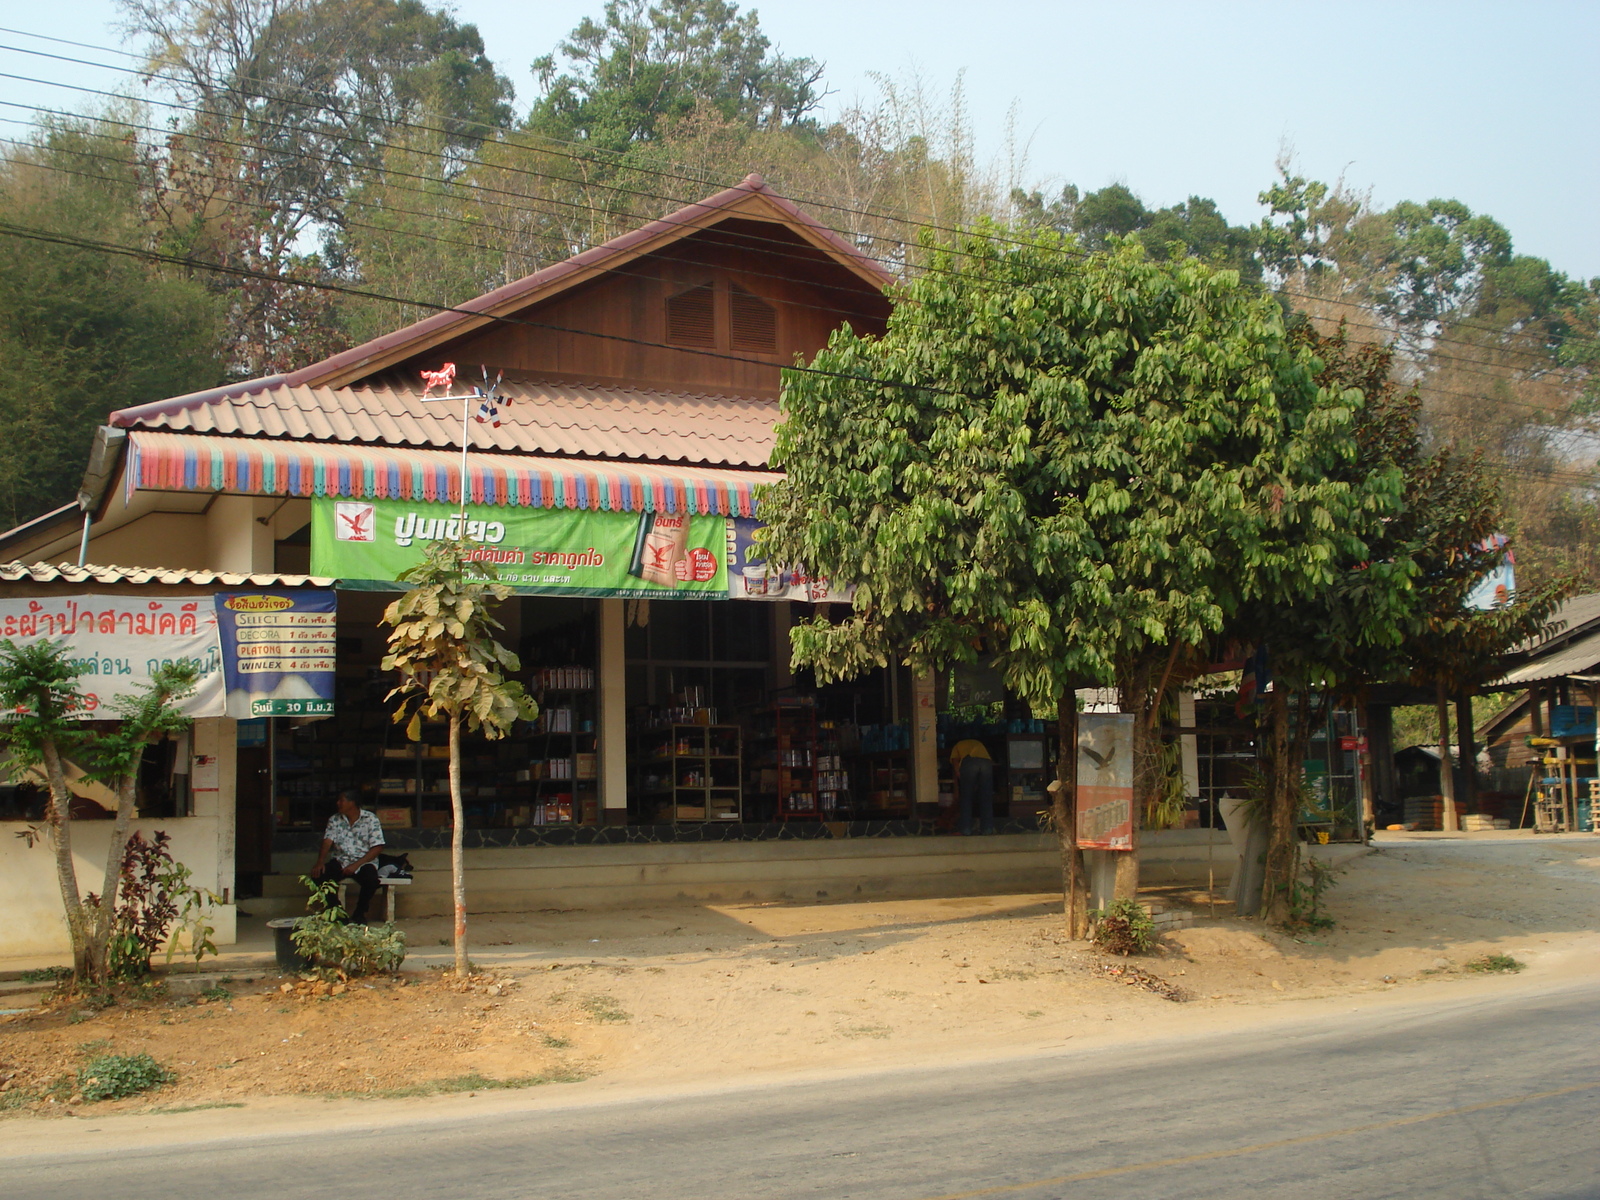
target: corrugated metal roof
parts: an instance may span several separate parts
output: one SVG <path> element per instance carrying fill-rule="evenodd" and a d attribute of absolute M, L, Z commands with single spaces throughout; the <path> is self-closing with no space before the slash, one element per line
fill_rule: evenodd
<path fill-rule="evenodd" d="M 765 466 L 770 456 L 779 409 L 775 400 L 633 389 L 505 381 L 501 390 L 512 402 L 500 407 L 501 426 L 470 422 L 471 446 L 476 450 L 663 462 L 668 461 L 751 467 Z M 276 384 L 223 396 L 209 395 L 193 404 L 147 414 L 125 423 L 141 428 L 233 436 L 412 447 L 459 448 L 462 426 L 460 401 L 422 400 L 420 382 L 416 389 L 380 387 L 343 388 L 299 387 Z"/>
<path fill-rule="evenodd" d="M 125 488 L 257 495 L 334 496 L 366 499 L 388 498 L 457 503 L 461 500 L 461 455 L 459 451 L 199 435 L 137 430 L 130 432 Z M 475 452 L 468 456 L 468 502 L 476 504 L 620 511 L 653 511 L 753 515 L 755 487 L 783 478 L 776 472 L 551 458 L 531 455 Z"/>
<path fill-rule="evenodd" d="M 1533 639 L 1516 648 L 1516 653 L 1537 653 L 1540 647 L 1569 638 L 1584 631 L 1586 627 L 1600 619 L 1600 593 L 1589 593 L 1572 597 L 1562 603 L 1551 616 L 1550 623 L 1553 633 Z"/>
<path fill-rule="evenodd" d="M 330 578 L 302 575 L 266 573 L 247 574 L 207 570 L 86 565 L 9 562 L 0 565 L 0 583 L 12 582 L 91 584 L 180 584 L 264 587 L 332 587 L 335 581 Z"/>
<path fill-rule="evenodd" d="M 1491 688 L 1515 687 L 1571 675 L 1595 673 L 1600 666 L 1600 633 L 1594 633 L 1579 639 L 1555 652 L 1535 658 L 1510 672 L 1487 686 Z"/>

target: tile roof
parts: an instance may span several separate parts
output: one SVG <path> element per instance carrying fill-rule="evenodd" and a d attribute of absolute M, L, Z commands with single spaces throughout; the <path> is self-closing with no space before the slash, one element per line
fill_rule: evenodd
<path fill-rule="evenodd" d="M 9 562 L 0 565 L 0 583 L 143 584 L 178 584 L 268 587 L 333 587 L 334 579 L 315 576 L 267 573 L 247 574 L 209 570 L 127 567 L 108 565 L 85 565 Z"/>
<path fill-rule="evenodd" d="M 501 391 L 513 402 L 502 406 L 500 428 L 472 422 L 471 444 L 477 450 L 646 461 L 762 467 L 770 455 L 779 408 L 775 400 L 614 387 L 599 387 L 506 380 Z M 123 426 L 197 433 L 440 449 L 460 448 L 461 402 L 421 399 L 420 390 L 394 387 L 329 388 L 270 384 L 249 391 L 250 384 L 231 394 L 201 393 L 188 406 L 170 402 L 160 411 L 114 415 Z"/>

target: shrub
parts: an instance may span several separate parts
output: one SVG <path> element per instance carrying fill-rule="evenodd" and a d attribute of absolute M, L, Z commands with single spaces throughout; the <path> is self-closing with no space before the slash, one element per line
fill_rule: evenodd
<path fill-rule="evenodd" d="M 1143 907 L 1132 899 L 1119 899 L 1105 909 L 1092 910 L 1089 915 L 1093 923 L 1092 940 L 1096 946 L 1107 952 L 1122 955 L 1147 953 L 1155 943 L 1156 933 L 1154 922 Z"/>
<path fill-rule="evenodd" d="M 186 934 L 197 966 L 206 953 L 217 953 L 210 936 L 215 930 L 205 921 L 210 906 L 221 901 L 215 894 L 191 884 L 192 870 L 172 857 L 169 834 L 157 830 L 149 842 L 137 831 L 127 841 L 121 864 L 121 879 L 108 942 L 108 967 L 111 979 L 134 980 L 149 974 L 151 957 L 164 941 L 168 945 L 166 957 L 170 964 L 178 946 L 173 927 Z"/>
<path fill-rule="evenodd" d="M 1514 973 L 1524 969 L 1525 965 L 1510 955 L 1497 953 L 1483 955 L 1464 963 L 1464 970 L 1477 973 Z"/>
<path fill-rule="evenodd" d="M 171 1081 L 175 1076 L 146 1053 L 131 1055 L 104 1054 L 91 1059 L 77 1073 L 77 1090 L 87 1102 L 118 1099 L 156 1088 Z"/>
<path fill-rule="evenodd" d="M 369 926 L 350 923 L 337 901 L 337 886 L 332 884 L 320 885 L 308 877 L 301 878 L 311 891 L 312 912 L 300 920 L 290 936 L 301 956 L 321 968 L 335 970 L 350 976 L 397 972 L 405 957 L 405 934 L 391 923 Z"/>

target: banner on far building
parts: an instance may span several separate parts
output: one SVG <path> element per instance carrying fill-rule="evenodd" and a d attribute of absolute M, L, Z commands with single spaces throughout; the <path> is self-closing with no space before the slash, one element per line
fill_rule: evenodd
<path fill-rule="evenodd" d="M 180 660 L 197 664 L 200 674 L 196 689 L 179 703 L 180 711 L 192 718 L 224 716 L 223 668 L 215 610 L 210 596 L 153 597 L 146 595 L 80 595 L 76 596 L 0 599 L 0 636 L 22 644 L 43 639 L 67 641 L 67 653 L 81 672 L 76 685 L 87 701 L 81 714 L 85 719 L 115 719 L 114 699 L 143 694 L 158 667 Z"/>
<path fill-rule="evenodd" d="M 469 507 L 464 531 L 457 506 L 385 499 L 358 501 L 318 498 L 313 501 L 311 572 L 336 578 L 345 587 L 399 590 L 398 575 L 422 561 L 427 543 L 462 536 L 476 545 L 475 558 L 495 567 L 499 580 L 523 594 L 641 598 L 720 599 L 728 594 L 726 518 L 716 515 L 621 512 L 557 508 Z"/>
<path fill-rule="evenodd" d="M 226 715 L 238 719 L 272 716 L 320 716 L 334 713 L 336 653 L 336 594 L 331 589 L 309 590 L 258 590 L 217 594 L 214 599 L 226 679 Z"/>
<path fill-rule="evenodd" d="M 1515 591 L 1514 564 L 1514 555 L 1508 545 L 1508 540 L 1504 534 L 1495 534 L 1474 547 L 1480 551 L 1505 550 L 1504 560 L 1477 582 L 1465 599 L 1465 607 L 1474 610 L 1489 610 L 1509 603 Z"/>
<path fill-rule="evenodd" d="M 1133 850 L 1133 774 L 1132 765 L 1133 715 L 1121 713 L 1081 713 L 1078 719 L 1077 799 L 1076 820 L 1077 845 L 1084 849 L 1127 851 Z"/>

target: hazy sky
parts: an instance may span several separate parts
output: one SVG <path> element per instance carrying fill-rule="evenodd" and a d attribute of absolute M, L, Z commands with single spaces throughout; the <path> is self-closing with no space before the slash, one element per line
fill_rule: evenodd
<path fill-rule="evenodd" d="M 1600 133 L 1600 3 L 1557 0 L 1434 3 L 1300 2 L 1026 2 L 1019 0 L 770 0 L 756 5 L 768 36 L 786 52 L 826 61 L 831 107 L 876 96 L 873 73 L 904 79 L 913 71 L 942 99 L 963 71 L 969 109 L 985 157 L 1003 155 L 1005 115 L 1014 107 L 1027 154 L 1026 178 L 1052 192 L 1067 181 L 1088 189 L 1123 181 L 1155 208 L 1195 194 L 1215 199 L 1235 223 L 1258 218 L 1257 194 L 1271 179 L 1280 147 L 1292 148 L 1301 173 L 1370 190 L 1377 205 L 1446 195 L 1507 225 L 1520 252 L 1539 255 L 1575 277 L 1600 276 Z M 586 15 L 599 15 L 604 0 L 460 0 L 457 15 L 481 27 L 490 55 L 515 84 L 523 106 L 535 92 L 528 66 Z M 60 0 L 28 6 L 12 0 L 0 26 L 116 46 L 114 0 Z M 87 69 L 0 51 L 0 72 L 100 86 Z M 0 78 L 0 101 L 78 108 L 85 97 Z M 39 47 L 36 42 L 0 33 L 0 44 Z M 16 124 L 3 124 L 0 136 L 20 137 Z M 3 119 L 28 116 L 15 108 L 0 108 Z M 743 164 L 728 164 L 730 181 L 744 174 Z"/>

